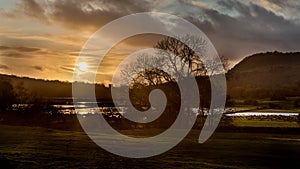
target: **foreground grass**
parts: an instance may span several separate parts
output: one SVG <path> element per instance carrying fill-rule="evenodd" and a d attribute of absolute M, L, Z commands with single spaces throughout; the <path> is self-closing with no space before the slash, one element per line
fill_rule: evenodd
<path fill-rule="evenodd" d="M 298 122 L 294 121 L 281 121 L 269 119 L 259 120 L 261 119 L 256 119 L 238 118 L 234 118 L 234 119 L 232 122 L 233 125 L 237 127 L 266 127 L 271 128 L 269 127 L 276 128 L 299 128 L 300 126 L 300 125 Z"/>
<path fill-rule="evenodd" d="M 274 112 L 283 113 L 300 113 L 300 109 L 298 108 L 291 108 L 287 109 L 281 108 L 282 109 L 276 108 L 278 109 L 265 108 L 261 108 L 264 106 L 238 106 L 234 107 L 229 107 L 235 111 L 233 112 L 271 112 L 276 113 Z"/>
<path fill-rule="evenodd" d="M 258 109 L 255 111 L 260 112 L 274 112 L 277 113 L 275 112 L 284 113 L 300 113 L 300 109 Z"/>
<path fill-rule="evenodd" d="M 66 131 L 34 127 L 14 126 L 0 125 L 0 142 L 1 168 L 9 167 L 14 168 L 298 168 L 300 164 L 300 134 L 294 134 L 243 133 L 233 132 L 219 132 L 214 134 L 212 138 L 203 144 L 198 144 L 197 140 L 200 130 L 193 130 L 185 140 L 173 149 L 161 155 L 145 159 L 130 159 L 117 156 L 109 153 L 100 148 L 94 143 L 82 132 Z M 130 135 L 139 134 L 146 135 L 153 132 L 152 130 L 127 130 L 122 132 Z"/>

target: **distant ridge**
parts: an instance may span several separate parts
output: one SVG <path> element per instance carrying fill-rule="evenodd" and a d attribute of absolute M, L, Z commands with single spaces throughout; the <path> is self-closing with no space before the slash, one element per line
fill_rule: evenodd
<path fill-rule="evenodd" d="M 261 53 L 246 57 L 232 69 L 228 72 L 227 77 L 228 92 L 232 97 L 243 98 L 255 98 L 295 96 L 300 95 L 300 52 L 290 53 L 270 52 L 265 53 Z"/>
<path fill-rule="evenodd" d="M 70 82 L 61 81 L 57 80 L 50 80 L 36 79 L 28 77 L 21 77 L 13 75 L 10 75 L 0 74 L 0 81 L 7 81 L 11 83 L 14 87 L 14 88 L 23 87 L 28 92 L 44 98 L 63 97 L 72 97 L 72 83 Z M 102 84 L 96 84 L 95 88 L 96 92 L 97 98 L 107 100 L 111 99 L 110 92 L 108 88 L 107 88 Z M 81 84 L 86 85 L 95 85 L 93 84 L 80 82 Z"/>

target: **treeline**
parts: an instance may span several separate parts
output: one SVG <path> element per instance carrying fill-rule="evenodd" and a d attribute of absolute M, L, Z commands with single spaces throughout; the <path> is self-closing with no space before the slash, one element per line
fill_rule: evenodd
<path fill-rule="evenodd" d="M 24 95 L 22 96 L 28 95 L 32 96 L 39 97 L 39 99 L 49 99 L 49 100 L 57 98 L 71 98 L 72 96 L 72 83 L 68 82 L 64 82 L 56 80 L 48 80 L 36 79 L 25 77 L 20 77 L 8 75 L 0 75 L 0 82 L 4 85 L 1 90 L 4 91 L 8 89 L 12 96 L 13 95 Z M 95 86 L 95 90 L 97 98 L 103 100 L 111 100 L 110 89 L 103 84 L 96 84 Z M 95 85 L 86 83 L 76 82 L 76 83 L 84 85 Z M 24 99 L 19 101 L 23 102 L 27 102 L 31 100 Z"/>

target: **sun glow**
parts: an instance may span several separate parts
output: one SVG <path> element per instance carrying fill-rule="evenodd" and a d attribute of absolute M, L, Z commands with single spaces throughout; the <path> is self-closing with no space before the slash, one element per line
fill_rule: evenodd
<path fill-rule="evenodd" d="M 85 62 L 82 62 L 78 63 L 78 66 L 79 70 L 84 72 L 88 71 L 88 64 Z"/>

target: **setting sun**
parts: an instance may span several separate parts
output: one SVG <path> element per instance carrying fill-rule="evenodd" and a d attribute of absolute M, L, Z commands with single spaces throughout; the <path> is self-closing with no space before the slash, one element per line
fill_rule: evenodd
<path fill-rule="evenodd" d="M 78 62 L 78 67 L 80 71 L 87 71 L 88 70 L 88 66 L 86 62 L 80 62 L 79 64 Z"/>

